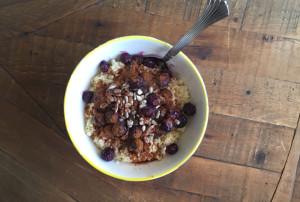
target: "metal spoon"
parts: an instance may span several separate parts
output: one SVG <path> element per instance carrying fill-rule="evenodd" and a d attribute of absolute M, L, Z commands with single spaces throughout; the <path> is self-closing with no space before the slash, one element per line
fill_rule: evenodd
<path fill-rule="evenodd" d="M 205 29 L 209 26 L 215 23 L 228 16 L 229 14 L 229 9 L 228 5 L 227 0 L 208 0 L 208 2 L 203 14 L 201 15 L 197 21 L 192 27 L 166 54 L 163 58 L 151 57 L 146 57 L 145 56 L 144 61 L 150 65 L 149 63 L 153 63 L 160 64 L 157 66 L 162 66 L 160 67 L 166 66 L 166 62 L 176 55 L 186 46 L 194 39 Z"/>

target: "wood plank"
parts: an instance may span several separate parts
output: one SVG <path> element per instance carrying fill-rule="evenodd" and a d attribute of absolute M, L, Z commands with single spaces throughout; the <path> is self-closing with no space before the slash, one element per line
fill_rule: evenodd
<path fill-rule="evenodd" d="M 0 9 L 3 7 L 9 6 L 20 3 L 24 3 L 26 1 L 33 1 L 31 0 L 2 0 L 0 3 Z"/>
<path fill-rule="evenodd" d="M 25 167 L 69 195 L 78 200 L 86 200 L 90 201 L 101 200 L 124 200 L 133 199 L 132 191 L 138 190 L 138 199 L 153 200 L 154 191 L 157 198 L 165 199 L 169 201 L 174 200 L 179 196 L 181 201 L 192 200 L 196 201 L 205 198 L 207 201 L 212 200 L 239 201 L 242 199 L 246 201 L 268 201 L 275 189 L 276 183 L 279 178 L 279 173 L 266 171 L 209 160 L 194 157 L 180 169 L 174 173 L 158 180 L 139 184 L 133 183 L 121 182 L 102 175 L 80 161 L 71 146 L 69 145 L 58 136 L 52 135 L 53 131 L 49 130 L 14 107 L 6 102 L 0 99 L 0 109 L 3 115 L 0 118 L 0 127 L 1 131 L 0 142 L 0 148 L 7 153 L 18 160 Z M 18 116 L 9 116 L 9 114 L 18 114 Z M 174 194 L 176 189 L 180 193 Z M 101 192 L 98 191 L 101 186 Z"/>
<path fill-rule="evenodd" d="M 185 50 L 202 72 L 207 85 L 211 103 L 212 111 L 216 113 L 239 117 L 259 121 L 295 128 L 299 110 L 300 91 L 299 83 L 293 83 L 300 80 L 298 62 L 299 45 L 296 41 L 284 40 L 279 39 L 271 43 L 268 41 L 263 41 L 265 36 L 252 33 L 243 33 L 219 29 L 216 32 L 212 29 L 204 33 L 203 36 L 198 38 L 193 45 Z M 44 37 L 32 36 L 28 37 L 30 42 L 13 42 L 10 49 L 9 59 L 9 63 L 18 64 L 31 64 L 31 60 L 36 65 L 44 64 L 50 66 L 46 69 L 54 68 L 58 63 L 60 67 L 66 64 L 74 64 L 81 59 L 68 51 L 63 50 L 63 48 L 72 47 L 83 55 L 82 43 L 76 43 L 70 42 L 76 39 L 81 40 L 85 43 L 91 43 L 92 40 L 94 45 L 86 45 L 88 49 L 97 45 L 96 41 L 100 41 L 100 37 L 106 38 L 128 32 L 128 29 L 120 29 L 125 25 L 130 24 L 128 20 L 134 21 L 134 19 L 126 18 L 121 17 L 127 13 L 117 12 L 119 8 L 108 8 L 102 12 L 99 12 L 98 8 L 102 11 L 100 7 L 93 7 L 84 12 L 66 19 L 65 23 L 60 22 L 43 32 L 38 34 L 52 36 L 50 37 Z M 100 24 L 104 23 L 103 28 L 97 29 L 90 27 L 98 23 L 97 19 L 101 16 L 111 16 L 106 12 L 117 13 L 116 17 L 105 20 L 101 18 Z M 67 27 L 72 24 L 74 29 L 66 29 L 71 31 L 64 34 L 70 38 L 65 40 L 56 40 L 52 38 L 66 37 L 56 30 L 62 30 L 63 26 Z M 19 48 L 24 46 L 33 45 L 30 43 L 34 43 L 33 47 L 37 47 L 34 55 L 30 56 L 30 52 Z M 174 27 L 172 33 L 179 33 L 177 26 L 165 23 L 164 27 Z M 157 27 L 163 23 L 156 18 L 155 23 Z M 155 33 L 154 31 L 150 34 L 162 36 L 162 32 Z M 17 72 L 22 79 L 27 77 L 22 73 Z M 145 32 L 150 31 L 144 27 L 139 30 Z M 67 44 L 59 48 L 54 44 L 63 44 Z M 119 19 L 126 19 L 126 23 L 122 24 Z M 71 23 L 67 20 L 76 20 L 77 23 Z M 149 14 L 145 19 L 153 19 Z M 220 35 L 213 35 L 213 33 L 220 33 Z M 81 29 L 82 25 L 87 29 Z M 81 30 L 93 30 L 87 32 Z M 215 39 L 221 40 L 215 43 Z M 270 53 L 270 46 L 272 46 L 272 50 Z M 286 81 L 290 78 L 292 82 Z M 282 53 L 284 57 L 279 57 Z M 286 68 L 281 68 L 281 66 L 286 66 Z M 41 90 L 43 93 L 48 91 Z M 175 40 L 176 37 L 170 37 Z M 292 48 L 293 51 L 287 51 Z M 18 51 L 15 55 L 16 48 Z M 49 57 L 52 53 L 53 57 Z M 22 56 L 26 55 L 30 57 Z"/>
<path fill-rule="evenodd" d="M 0 98 L 4 99 L 18 107 L 18 109 L 27 113 L 31 116 L 38 120 L 46 126 L 54 130 L 59 134 L 63 136 L 59 129 L 54 122 L 48 115 L 44 110 L 42 110 L 40 106 L 35 102 L 32 99 L 14 80 L 0 65 L 0 89 L 1 93 Z"/>
<path fill-rule="evenodd" d="M 127 200 L 138 201 L 141 199 L 148 201 L 153 200 L 153 196 L 155 195 L 165 201 L 173 201 L 177 199 L 184 201 L 211 201 L 212 198 L 208 196 L 201 196 L 198 194 L 192 194 L 182 191 L 177 191 L 164 188 L 160 189 L 153 187 L 143 186 L 132 183 L 133 186 L 129 186 L 128 183 L 124 183 L 122 189 L 119 188 L 120 181 L 109 178 L 95 171 L 83 161 L 75 151 L 73 147 L 63 139 L 57 135 L 53 135 L 53 131 L 48 129 L 14 107 L 5 101 L 0 99 L 1 104 L 0 108 L 3 115 L 0 118 L 0 125 L 1 135 L 0 148 L 14 158 L 18 160 L 25 168 L 75 199 L 79 201 L 129 201 Z M 133 197 L 132 193 L 138 190 L 137 198 Z M 18 116 L 11 116 L 17 112 Z"/>
<path fill-rule="evenodd" d="M 204 79 L 208 92 L 210 107 L 210 111 L 218 114 L 222 114 L 256 121 L 269 123 L 295 128 L 297 124 L 297 119 L 300 108 L 300 84 L 291 82 L 272 79 L 256 76 L 244 75 L 244 74 L 231 71 L 227 71 L 222 68 L 210 68 L 200 67 L 200 71 Z"/>
<path fill-rule="evenodd" d="M 216 26 L 212 26 L 201 34 L 191 45 L 186 51 L 193 59 L 205 66 L 215 67 L 221 65 L 229 69 L 247 74 L 267 77 L 295 82 L 300 82 L 300 69 L 298 64 L 300 52 L 300 41 L 288 39 L 274 35 L 261 34 L 247 31 L 241 32 L 229 26 L 224 27 Z M 176 42 L 182 34 L 184 34 L 194 22 L 178 21 L 174 22 L 170 19 L 159 16 L 154 16 L 140 12 L 132 13 L 127 9 L 107 7 L 105 5 L 93 7 L 83 12 L 77 13 L 47 27 L 35 33 L 42 36 L 49 36 L 53 38 L 68 40 L 74 42 L 87 43 L 93 46 L 112 38 L 132 34 L 139 34 L 157 37 L 172 43 Z M 116 13 L 112 16 L 108 13 Z M 166 34 L 165 30 L 169 30 Z"/>
<path fill-rule="evenodd" d="M 294 129 L 257 122 L 250 121 L 238 118 L 230 117 L 221 115 L 211 114 L 208 124 L 207 130 L 204 139 L 196 153 L 197 156 L 243 165 L 270 170 L 272 171 L 281 172 L 285 163 L 291 144 L 294 133 Z"/>
<path fill-rule="evenodd" d="M 30 32 L 35 30 L 59 19 L 72 13 L 86 8 L 90 6 L 101 2 L 101 0 L 76 0 L 78 1 L 68 0 L 62 1 L 56 0 L 50 1 L 44 0 L 34 1 L 30 1 L 16 1 L 7 3 L 3 2 L 4 6 L 0 7 L 0 14 L 1 18 L 0 22 L 0 26 L 4 31 L 0 31 L 0 39 L 3 40 L 6 38 L 16 36 L 22 33 Z"/>
<path fill-rule="evenodd" d="M 156 186 L 167 186 L 177 190 L 186 190 L 192 192 L 215 197 L 220 199 L 220 201 L 270 201 L 272 194 L 275 189 L 276 184 L 279 177 L 278 173 L 269 172 L 251 168 L 247 168 L 235 165 L 193 157 L 190 161 L 172 175 L 167 176 L 153 182 Z"/>
<path fill-rule="evenodd" d="M 292 40 L 272 35 L 260 34 L 252 32 L 242 32 L 226 27 L 213 26 L 202 33 L 192 44 L 193 48 L 189 48 L 186 52 L 192 54 L 193 58 L 203 65 L 218 66 L 227 64 L 226 68 L 247 74 L 255 75 L 296 82 L 300 82 L 299 70 L 299 66 L 297 62 L 300 58 L 299 48 L 300 44 L 297 40 Z M 94 7 L 85 12 L 77 13 L 46 28 L 37 33 L 38 35 L 49 36 L 56 38 L 92 44 L 99 43 L 114 37 L 131 34 L 144 34 L 160 38 L 169 42 L 174 43 L 192 24 L 192 22 L 176 22 L 176 24 L 169 19 L 165 19 L 160 16 L 156 16 L 140 13 L 134 15 L 130 15 L 130 10 L 123 10 L 119 8 Z M 117 13 L 110 17 L 109 13 Z M 83 24 L 86 29 L 80 29 Z M 56 30 L 64 30 L 62 33 Z M 171 31 L 165 34 L 165 30 Z M 118 27 L 127 27 L 120 29 Z M 160 27 L 164 27 L 163 31 Z"/>
<path fill-rule="evenodd" d="M 17 201 L 27 202 L 40 201 L 61 201 L 76 202 L 71 197 L 57 189 L 53 186 L 49 184 L 44 180 L 41 179 L 27 170 L 22 166 L 14 159 L 11 158 L 6 154 L 0 151 L 0 162 L 1 160 L 0 169 L 0 201 L 10 202 Z"/>
<path fill-rule="evenodd" d="M 11 55 L 7 58 L 11 57 L 11 62 L 8 62 L 10 59 L 8 59 L 6 64 L 8 71 L 14 75 L 14 76 L 41 106 L 48 112 L 50 116 L 54 118 L 56 123 L 62 131 L 65 129 L 63 113 L 63 100 L 65 88 L 70 75 L 75 65 L 92 47 L 84 44 L 68 43 L 62 40 L 59 42 L 51 40 L 45 40 L 41 38 L 24 37 L 19 40 L 12 40 L 10 45 L 11 49 Z M 49 51 L 44 51 L 46 49 Z"/>
<path fill-rule="evenodd" d="M 299 151 L 300 145 L 300 117 L 299 115 L 298 125 L 297 129 L 296 129 L 291 149 L 288 156 L 287 161 L 285 166 L 281 177 L 273 199 L 274 202 L 289 201 L 291 201 L 293 194 L 294 189 L 294 185 L 296 177 L 297 167 L 300 156 L 300 149 Z"/>
<path fill-rule="evenodd" d="M 276 34 L 296 39 L 300 39 L 300 32 L 299 19 L 300 13 L 299 8 L 300 10 L 300 5 L 298 0 L 291 0 L 287 1 L 275 0 L 263 0 L 265 1 L 257 0 L 249 1 L 248 7 L 245 13 L 244 22 L 241 30 L 251 30 L 255 32 L 266 33 L 271 34 Z"/>
<path fill-rule="evenodd" d="M 298 159 L 298 164 L 297 169 L 295 182 L 294 187 L 293 194 L 291 202 L 296 202 L 300 201 L 300 190 L 299 192 L 300 188 L 300 162 Z"/>
<path fill-rule="evenodd" d="M 211 105 L 211 112 L 224 113 L 230 116 L 241 117 L 278 124 L 287 123 L 286 125 L 293 127 L 297 124 L 294 118 L 297 114 L 298 109 L 300 86 L 290 82 L 259 78 L 258 79 L 241 77 L 239 79 L 238 73 L 226 71 L 222 69 L 216 69 L 217 64 L 211 65 L 211 58 L 207 63 L 208 68 L 204 68 L 199 64 L 207 86 Z M 10 47 L 26 47 L 31 45 L 33 54 L 30 59 L 21 56 L 29 54 L 27 48 L 17 48 L 20 52 L 15 60 L 9 56 L 10 70 L 23 85 L 55 119 L 62 129 L 64 125 L 62 106 L 65 87 L 73 65 L 92 47 L 81 43 L 72 43 L 67 41 L 37 36 L 28 36 L 25 41 L 21 41 Z M 236 119 L 232 119 L 228 124 L 227 117 L 221 118 L 212 118 L 210 121 L 212 130 L 215 137 L 211 140 L 206 142 L 207 144 L 202 155 L 209 158 L 245 165 L 268 169 L 279 172 L 282 170 L 285 158 L 290 145 L 292 134 L 290 129 L 283 127 L 278 127 L 265 124 L 258 124 L 246 121 L 242 126 L 241 130 L 235 129 L 238 133 L 228 128 L 230 124 L 237 125 L 243 120 Z M 262 161 L 256 161 L 256 155 L 262 155 L 262 151 L 266 159 Z M 224 142 L 224 137 L 219 138 L 219 136 L 224 134 L 223 129 L 228 132 L 227 134 L 228 142 Z M 243 129 L 248 129 L 247 136 L 238 135 L 239 132 L 243 134 Z M 223 125 L 219 131 L 215 131 L 215 125 Z M 233 150 L 233 144 L 245 145 L 237 147 Z M 252 112 L 252 106 L 257 106 L 256 110 Z M 251 95 L 247 94 L 247 90 L 251 90 Z M 282 105 L 285 101 L 291 104 Z M 209 148 L 216 148 L 220 149 L 206 150 Z M 231 152 L 223 152 L 221 148 Z M 268 140 L 272 143 L 267 145 Z M 230 136 L 233 132 L 235 136 Z M 249 140 L 253 144 L 248 144 Z M 280 151 L 284 147 L 284 152 Z M 190 55 L 195 54 L 191 51 Z M 269 107 L 269 115 L 267 110 Z M 264 142 L 256 142 L 259 140 Z"/>
<path fill-rule="evenodd" d="M 210 62 L 211 65 L 224 64 L 229 63 L 227 67 L 245 73 L 261 75 L 277 79 L 300 82 L 298 61 L 299 59 L 299 42 L 271 35 L 259 34 L 251 32 L 241 32 L 224 27 L 213 26 L 203 33 L 192 45 L 214 49 L 212 53 L 205 59 L 213 59 L 219 63 Z M 131 11 L 117 7 L 116 8 L 104 6 L 93 7 L 65 18 L 36 33 L 45 36 L 78 42 L 88 43 L 94 46 L 108 39 L 119 36 L 138 33 L 158 37 L 173 43 L 192 25 L 192 22 L 177 22 L 178 26 L 174 26 L 173 22 L 160 16 L 154 16 L 137 12 L 130 15 Z M 200 59 L 204 57 L 200 54 L 196 54 L 194 59 Z M 193 51 L 199 53 L 199 48 Z M 265 58 L 274 58 L 266 61 Z M 108 15 L 115 12 L 114 16 Z M 166 35 L 165 30 L 170 30 Z M 207 63 L 202 59 L 202 63 Z M 164 26 L 164 29 L 159 29 Z M 227 54 L 228 50 L 231 53 Z"/>

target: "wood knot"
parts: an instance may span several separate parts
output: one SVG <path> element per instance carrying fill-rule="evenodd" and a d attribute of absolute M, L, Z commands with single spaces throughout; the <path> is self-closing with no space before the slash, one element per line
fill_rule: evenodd
<path fill-rule="evenodd" d="M 238 22 L 239 18 L 238 20 L 238 17 L 234 17 L 233 20 L 234 22 Z"/>
<path fill-rule="evenodd" d="M 27 32 L 24 32 L 20 35 L 24 37 L 25 37 L 29 35 L 31 33 Z"/>
<path fill-rule="evenodd" d="M 260 150 L 260 151 L 257 152 L 255 156 L 255 160 L 257 164 L 263 164 L 265 160 L 266 156 L 265 152 Z"/>
<path fill-rule="evenodd" d="M 271 35 L 265 35 L 267 34 L 263 35 L 262 40 L 266 42 L 271 43 L 273 41 L 274 37 Z"/>
<path fill-rule="evenodd" d="M 98 20 L 95 24 L 95 27 L 103 27 L 104 26 L 103 23 L 102 23 L 99 21 Z"/>
<path fill-rule="evenodd" d="M 246 93 L 246 95 L 251 95 L 251 90 L 247 90 Z"/>
<path fill-rule="evenodd" d="M 198 50 L 198 56 L 201 60 L 205 60 L 206 59 L 210 56 L 212 55 L 212 48 L 208 47 L 199 47 Z"/>

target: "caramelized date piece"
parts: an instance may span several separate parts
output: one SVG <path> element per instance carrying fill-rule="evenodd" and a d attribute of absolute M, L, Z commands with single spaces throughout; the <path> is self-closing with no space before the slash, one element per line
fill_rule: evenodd
<path fill-rule="evenodd" d="M 169 84 L 170 80 L 170 77 L 168 73 L 162 73 L 161 75 L 160 73 L 159 80 L 159 84 L 161 87 L 165 87 Z"/>
<path fill-rule="evenodd" d="M 127 129 L 124 123 L 125 122 L 119 122 L 115 124 L 114 124 L 112 128 L 112 131 L 113 135 L 119 137 L 125 135 L 127 131 Z"/>

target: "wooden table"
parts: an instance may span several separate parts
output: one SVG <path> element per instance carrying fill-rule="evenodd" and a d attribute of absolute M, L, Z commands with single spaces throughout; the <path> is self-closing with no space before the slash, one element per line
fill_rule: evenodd
<path fill-rule="evenodd" d="M 195 155 L 183 166 L 175 172 L 163 178 L 143 183 L 123 182 L 101 174 L 88 165 L 78 154 L 68 139 L 63 120 L 63 98 L 66 84 L 74 67 L 86 53 L 105 41 L 116 37 L 136 34 L 153 36 L 173 44 L 191 26 L 205 5 L 206 0 L 62 0 L 0 0 L 0 7 L 0 151 L 0 201 L 170 201 L 250 201 L 300 201 L 300 168 L 297 172 L 300 148 L 300 131 L 299 127 L 300 95 L 300 0 L 234 0 L 230 2 L 231 16 L 208 29 L 189 46 L 184 51 L 198 67 L 206 83 L 210 104 L 210 118 L 205 138 Z"/>

